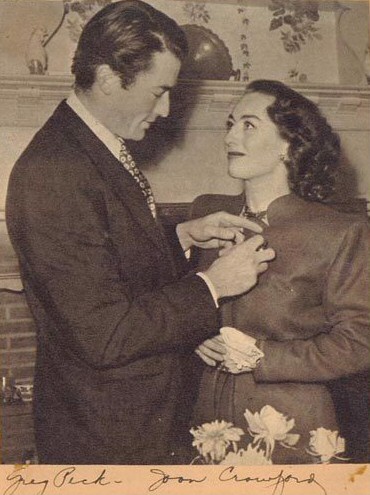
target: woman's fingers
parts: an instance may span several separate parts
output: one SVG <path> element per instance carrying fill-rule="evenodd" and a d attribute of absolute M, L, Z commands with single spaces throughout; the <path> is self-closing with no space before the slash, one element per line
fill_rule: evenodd
<path fill-rule="evenodd" d="M 225 345 L 223 339 L 221 335 L 217 335 L 211 339 L 208 339 L 198 346 L 196 350 L 196 354 L 203 359 L 203 361 L 212 366 L 215 366 L 217 362 L 223 361 L 226 350 Z"/>
<path fill-rule="evenodd" d="M 198 349 L 196 349 L 195 352 L 207 365 L 212 366 L 216 366 L 216 361 L 215 361 L 211 359 L 205 355 Z"/>

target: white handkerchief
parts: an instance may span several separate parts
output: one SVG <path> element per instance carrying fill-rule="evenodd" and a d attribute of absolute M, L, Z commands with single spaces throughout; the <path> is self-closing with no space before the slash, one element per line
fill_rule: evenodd
<path fill-rule="evenodd" d="M 226 353 L 223 365 L 229 371 L 233 373 L 241 373 L 255 368 L 260 360 L 265 355 L 255 344 L 257 340 L 232 327 L 222 327 L 220 331 L 226 346 Z"/>

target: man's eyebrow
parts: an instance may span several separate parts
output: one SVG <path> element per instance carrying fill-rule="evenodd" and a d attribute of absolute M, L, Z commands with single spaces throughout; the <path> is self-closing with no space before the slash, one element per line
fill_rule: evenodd
<path fill-rule="evenodd" d="M 160 85 L 158 86 L 157 87 L 157 88 L 163 90 L 164 92 L 169 91 L 174 88 L 172 86 L 164 85 Z"/>

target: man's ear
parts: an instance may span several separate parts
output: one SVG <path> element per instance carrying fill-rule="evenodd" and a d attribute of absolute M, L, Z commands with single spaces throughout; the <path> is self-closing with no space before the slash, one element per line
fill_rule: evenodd
<path fill-rule="evenodd" d="M 100 89 L 104 94 L 109 95 L 117 84 L 117 83 L 121 86 L 120 77 L 113 71 L 109 65 L 104 64 L 98 66 L 96 70 L 96 81 Z"/>

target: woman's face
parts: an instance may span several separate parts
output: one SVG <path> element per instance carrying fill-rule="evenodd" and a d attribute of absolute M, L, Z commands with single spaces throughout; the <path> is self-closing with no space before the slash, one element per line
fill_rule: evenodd
<path fill-rule="evenodd" d="M 271 180 L 278 174 L 287 174 L 286 168 L 281 158 L 286 155 L 289 144 L 279 136 L 278 129 L 268 116 L 266 108 L 274 102 L 275 97 L 256 92 L 251 92 L 244 95 L 229 116 L 227 123 L 228 132 L 225 139 L 228 159 L 229 173 L 232 177 L 246 180 L 250 180 L 263 178 Z"/>

